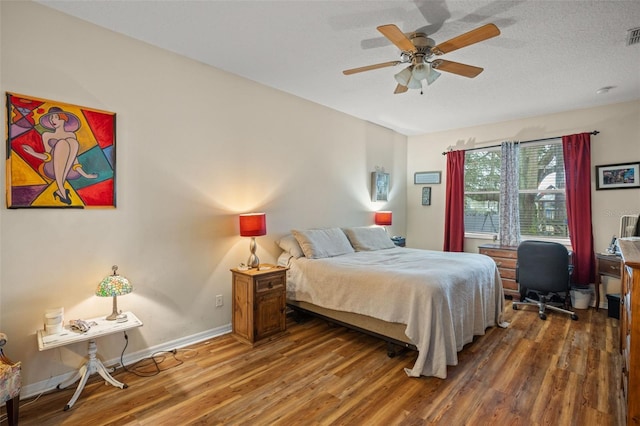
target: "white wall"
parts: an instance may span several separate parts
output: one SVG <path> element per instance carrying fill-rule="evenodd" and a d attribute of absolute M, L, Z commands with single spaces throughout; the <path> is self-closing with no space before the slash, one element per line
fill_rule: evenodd
<path fill-rule="evenodd" d="M 620 216 L 624 214 L 638 214 L 640 210 L 640 189 L 610 190 L 595 191 L 595 165 L 623 163 L 629 161 L 640 161 L 640 100 L 601 107 L 547 115 L 480 126 L 410 137 L 408 142 L 407 209 L 407 246 L 440 250 L 443 246 L 446 167 L 446 157 L 441 154 L 450 147 L 457 149 L 467 149 L 495 145 L 507 140 L 529 140 L 599 130 L 600 134 L 591 137 L 592 157 L 591 161 L 594 171 L 592 175 L 592 214 L 595 249 L 602 251 L 608 246 L 612 235 L 618 234 Z M 421 206 L 420 201 L 422 185 L 413 185 L 413 172 L 426 170 L 443 170 L 443 184 L 432 186 L 432 206 Z M 465 239 L 465 251 L 476 252 L 479 245 L 489 241 L 476 239 Z M 619 291 L 619 286 L 604 291 L 611 292 Z"/>
<path fill-rule="evenodd" d="M 119 308 L 134 311 L 145 326 L 130 332 L 128 353 L 170 344 L 184 337 L 229 329 L 231 320 L 230 268 L 247 259 L 249 241 L 238 236 L 237 213 L 260 210 L 267 213 L 268 236 L 258 238 L 258 254 L 263 262 L 274 262 L 279 253 L 274 241 L 294 227 L 372 225 L 374 209 L 393 210 L 392 234 L 405 234 L 407 137 L 380 127 L 130 39 L 30 2 L 0 2 L 1 28 L 1 90 L 115 112 L 117 116 L 117 208 L 112 210 L 0 209 L 0 328 L 10 336 L 9 355 L 22 361 L 26 386 L 69 372 L 80 365 L 87 349 L 84 343 L 38 353 L 35 332 L 42 327 L 42 316 L 46 308 L 64 306 L 66 320 L 108 314 L 112 301 L 92 296 L 96 285 L 115 263 L 136 287 L 133 294 L 119 298 Z M 371 203 L 370 174 L 378 165 L 391 174 L 391 195 L 389 203 Z M 104 359 L 117 359 L 125 340 L 119 335 L 99 339 L 99 352 Z M 225 306 L 213 308 L 215 295 L 224 295 Z M 3 107 L 0 118 L 4 124 L 7 117 Z"/>

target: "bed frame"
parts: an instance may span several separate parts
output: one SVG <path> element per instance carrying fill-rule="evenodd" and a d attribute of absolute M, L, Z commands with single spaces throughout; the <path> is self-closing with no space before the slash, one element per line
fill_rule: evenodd
<path fill-rule="evenodd" d="M 335 324 L 360 332 L 364 333 L 383 340 L 387 342 L 387 355 L 392 358 L 402 351 L 408 349 L 417 351 L 417 348 L 405 334 L 406 324 L 389 322 L 363 315 L 349 312 L 338 311 L 325 308 L 306 302 L 296 301 L 287 299 L 287 306 L 294 312 L 294 318 L 297 322 L 301 322 L 305 316 L 314 316 Z"/>

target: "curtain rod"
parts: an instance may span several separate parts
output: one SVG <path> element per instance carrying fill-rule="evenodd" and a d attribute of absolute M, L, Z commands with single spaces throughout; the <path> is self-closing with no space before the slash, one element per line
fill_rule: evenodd
<path fill-rule="evenodd" d="M 555 136 L 557 137 L 553 137 L 537 139 L 524 141 L 520 141 L 517 143 L 528 143 L 544 141 L 558 139 L 563 137 L 561 136 Z M 496 145 L 487 146 L 485 147 L 473 148 L 465 150 L 464 151 L 484 150 L 485 149 L 496 147 L 500 147 L 502 145 L 498 144 Z M 595 130 L 593 131 L 588 134 L 595 135 L 596 135 L 600 133 L 599 131 Z M 442 152 L 442 155 L 446 155 L 449 152 L 455 151 L 452 149 L 447 150 L 449 151 Z"/>

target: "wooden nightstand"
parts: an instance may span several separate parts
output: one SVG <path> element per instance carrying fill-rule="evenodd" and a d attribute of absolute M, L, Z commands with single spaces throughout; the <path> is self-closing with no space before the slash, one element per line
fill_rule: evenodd
<path fill-rule="evenodd" d="M 485 244 L 480 246 L 479 247 L 479 253 L 489 256 L 495 261 L 502 280 L 504 296 L 510 296 L 514 300 L 520 300 L 520 293 L 519 286 L 515 279 L 516 277 L 517 253 L 517 247 L 507 246 L 503 246 L 499 244 Z"/>
<path fill-rule="evenodd" d="M 286 268 L 262 264 L 259 269 L 241 270 L 235 268 L 231 269 L 232 275 L 232 290 L 233 306 L 232 319 L 233 335 L 240 340 L 253 345 L 267 341 L 279 336 L 286 331 Z"/>
<path fill-rule="evenodd" d="M 595 308 L 598 312 L 600 300 L 600 291 L 599 291 L 602 275 L 621 279 L 622 263 L 621 257 L 611 254 L 597 253 L 595 254 L 596 266 L 595 295 Z"/>

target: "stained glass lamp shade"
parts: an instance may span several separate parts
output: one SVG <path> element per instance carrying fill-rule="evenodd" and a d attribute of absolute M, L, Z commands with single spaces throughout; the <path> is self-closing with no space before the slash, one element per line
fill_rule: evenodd
<path fill-rule="evenodd" d="M 105 277 L 98 286 L 95 295 L 103 297 L 113 297 L 113 309 L 111 314 L 105 318 L 108 320 L 114 320 L 118 319 L 119 313 L 117 307 L 117 296 L 125 295 L 133 291 L 133 287 L 129 280 L 123 276 L 117 274 L 117 265 L 112 266 L 113 274 Z"/>

